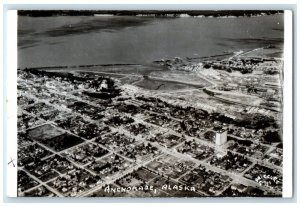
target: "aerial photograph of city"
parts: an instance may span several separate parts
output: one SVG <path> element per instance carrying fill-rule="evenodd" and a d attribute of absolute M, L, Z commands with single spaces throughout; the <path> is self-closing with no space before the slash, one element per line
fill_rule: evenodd
<path fill-rule="evenodd" d="M 282 139 L 283 81 L 284 11 L 269 10 L 110 10 L 18 10 L 18 59 L 17 82 L 18 97 L 17 132 L 18 153 L 17 168 L 17 197 L 130 197 L 134 198 L 201 197 L 282 197 L 283 173 L 283 143 Z"/>

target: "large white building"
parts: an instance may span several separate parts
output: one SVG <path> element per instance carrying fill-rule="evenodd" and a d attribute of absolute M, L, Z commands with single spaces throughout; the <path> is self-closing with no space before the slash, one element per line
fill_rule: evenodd
<path fill-rule="evenodd" d="M 219 146 L 225 144 L 227 141 L 227 130 L 223 130 L 216 132 L 215 141 L 216 145 Z"/>

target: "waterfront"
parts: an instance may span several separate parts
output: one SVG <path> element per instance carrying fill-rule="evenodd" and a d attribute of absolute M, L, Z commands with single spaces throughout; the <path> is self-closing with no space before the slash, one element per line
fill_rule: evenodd
<path fill-rule="evenodd" d="M 207 17 L 197 18 L 190 17 L 184 18 L 129 17 L 119 16 L 108 17 L 78 16 L 35 17 L 19 16 L 18 23 L 18 68 L 70 65 L 111 64 L 121 63 L 142 64 L 150 63 L 153 61 L 163 59 L 171 59 L 175 57 L 197 57 L 223 54 L 224 51 L 234 51 L 247 50 L 266 46 L 271 44 L 282 46 L 283 38 L 283 13 L 267 16 L 228 18 L 211 18 Z"/>

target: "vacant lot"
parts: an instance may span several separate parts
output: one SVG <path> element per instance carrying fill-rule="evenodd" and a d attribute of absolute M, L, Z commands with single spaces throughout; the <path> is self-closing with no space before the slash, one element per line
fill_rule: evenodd
<path fill-rule="evenodd" d="M 190 86 L 186 84 L 184 84 L 173 82 L 157 80 L 147 79 L 145 79 L 136 83 L 135 84 L 135 85 L 145 89 L 152 90 L 179 90 L 184 89 L 195 88 L 197 87 Z"/>

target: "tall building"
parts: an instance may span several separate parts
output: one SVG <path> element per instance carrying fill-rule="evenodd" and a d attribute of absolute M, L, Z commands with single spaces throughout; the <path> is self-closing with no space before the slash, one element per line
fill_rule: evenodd
<path fill-rule="evenodd" d="M 225 144 L 227 141 L 227 130 L 221 129 L 223 130 L 218 130 L 220 131 L 216 132 L 215 141 L 216 145 L 219 146 Z"/>

